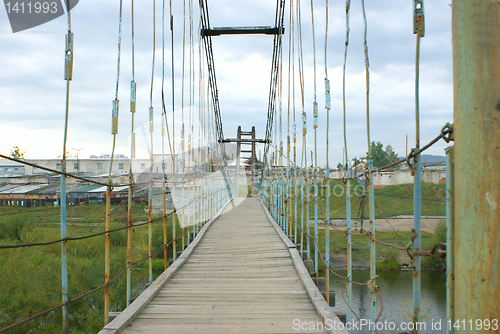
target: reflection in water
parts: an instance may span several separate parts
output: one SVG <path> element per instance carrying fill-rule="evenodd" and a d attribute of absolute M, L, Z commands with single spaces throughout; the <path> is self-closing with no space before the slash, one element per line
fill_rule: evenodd
<path fill-rule="evenodd" d="M 394 322 L 398 326 L 403 322 L 409 321 L 413 312 L 412 303 L 412 271 L 390 271 L 386 272 L 378 272 L 377 284 L 381 290 L 384 305 L 384 309 L 380 321 Z M 419 331 L 419 333 L 445 333 L 446 313 L 446 273 L 437 271 L 422 271 L 421 276 L 421 318 L 426 324 L 426 330 Z M 365 286 L 352 285 L 352 319 L 359 321 L 354 313 L 361 319 L 370 319 L 370 300 L 369 289 Z M 330 285 L 336 292 L 336 302 L 335 311 L 346 312 L 346 306 L 344 299 L 347 299 L 344 281 L 331 274 Z M 366 283 L 370 278 L 368 271 L 353 271 L 353 281 Z M 433 324 L 441 320 L 442 326 L 441 330 L 432 330 Z M 350 333 L 367 333 L 366 329 L 362 331 L 351 330 Z M 380 303 L 377 294 L 377 315 L 380 308 Z M 397 333 L 401 331 L 381 331 L 385 333 Z M 338 271 L 341 275 L 346 276 L 346 272 Z"/>

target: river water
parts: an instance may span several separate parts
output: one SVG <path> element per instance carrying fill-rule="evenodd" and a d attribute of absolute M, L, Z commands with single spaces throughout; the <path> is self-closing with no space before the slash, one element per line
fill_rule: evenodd
<path fill-rule="evenodd" d="M 412 271 L 387 271 L 378 273 L 377 284 L 381 290 L 384 305 L 384 309 L 379 322 L 393 322 L 396 326 L 396 330 L 390 330 L 389 324 L 379 333 L 398 333 L 404 331 L 400 329 L 410 320 L 413 312 L 412 302 L 413 276 Z M 439 271 L 421 271 L 421 319 L 425 324 L 418 333 L 446 333 L 446 273 Z M 365 323 L 370 319 L 370 296 L 368 287 L 353 284 L 352 290 L 351 319 L 361 324 L 360 319 L 364 319 Z M 343 298 L 347 299 L 345 288 L 345 281 L 333 275 L 330 275 L 330 289 L 336 291 L 336 302 L 335 311 L 346 312 L 346 304 Z M 353 281 L 365 283 L 369 280 L 369 271 L 353 271 Z M 353 328 L 349 333 L 368 333 L 367 324 L 363 330 Z M 376 315 L 380 309 L 379 297 L 377 293 Z M 338 271 L 340 275 L 346 276 L 346 272 Z M 436 329 L 441 322 L 441 330 Z"/>

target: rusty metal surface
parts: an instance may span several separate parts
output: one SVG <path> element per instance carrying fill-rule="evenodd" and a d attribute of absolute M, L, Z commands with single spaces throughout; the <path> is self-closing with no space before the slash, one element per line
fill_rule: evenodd
<path fill-rule="evenodd" d="M 110 265 L 110 234 L 109 232 L 105 234 L 105 270 L 104 281 L 106 285 L 105 287 L 104 312 L 104 326 L 109 322 L 109 285 L 107 285 L 109 283 Z M 110 231 L 110 211 L 111 201 L 112 187 L 110 184 L 107 189 L 106 200 L 106 212 L 105 221 L 106 231 Z"/>
<path fill-rule="evenodd" d="M 500 171 L 499 167 L 500 157 L 500 71 L 500 2 L 492 0 L 454 0 L 453 5 L 452 25 L 453 31 L 454 83 L 454 203 L 455 237 L 454 255 L 456 272 L 454 297 L 456 302 L 455 319 L 500 319 L 500 265 L 499 261 L 500 253 Z M 482 333 L 498 333 L 498 331 L 487 331 L 483 329 Z"/>

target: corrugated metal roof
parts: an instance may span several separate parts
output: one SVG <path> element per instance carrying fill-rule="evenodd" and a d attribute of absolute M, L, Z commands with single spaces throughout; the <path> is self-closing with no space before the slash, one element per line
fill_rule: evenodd
<path fill-rule="evenodd" d="M 102 186 L 93 190 L 87 192 L 94 193 L 98 193 L 107 192 L 107 186 Z M 128 186 L 118 186 L 120 187 L 115 187 L 112 192 L 114 193 L 123 191 L 129 188 Z"/>
<path fill-rule="evenodd" d="M 46 185 L 24 185 L 26 186 L 21 186 L 17 188 L 5 191 L 8 193 L 15 194 L 23 194 L 28 193 L 35 190 L 41 189 L 41 188 Z"/>
<path fill-rule="evenodd" d="M 75 189 L 76 190 L 71 190 L 70 193 L 84 193 L 89 192 L 96 189 L 102 187 L 99 185 L 94 184 L 92 185 L 88 185 L 81 188 Z"/>
<path fill-rule="evenodd" d="M 0 193 L 4 192 L 4 191 L 19 187 L 19 185 L 8 185 L 6 186 L 0 187 Z"/>

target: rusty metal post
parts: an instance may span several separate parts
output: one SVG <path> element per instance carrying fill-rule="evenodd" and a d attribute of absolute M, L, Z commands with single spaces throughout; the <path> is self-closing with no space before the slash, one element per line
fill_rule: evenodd
<path fill-rule="evenodd" d="M 455 276 L 455 319 L 499 319 L 500 311 L 500 245 L 500 168 L 500 60 L 500 2 L 493 0 L 453 0 L 452 27 L 454 82 L 454 197 L 454 256 L 456 272 L 461 274 Z M 494 333 L 495 330 L 473 327 L 475 333 Z"/>
<path fill-rule="evenodd" d="M 306 165 L 306 195 L 306 223 L 307 243 L 307 261 L 311 260 L 311 244 L 310 246 L 311 238 L 309 237 L 310 233 L 310 229 L 309 212 L 310 193 L 309 184 L 309 170 L 307 167 L 307 162 Z M 310 264 L 308 261 L 308 270 L 310 270 Z"/>
<path fill-rule="evenodd" d="M 305 247 L 304 246 L 304 181 L 302 177 L 300 179 L 301 200 L 301 236 L 300 240 L 301 246 L 300 248 L 301 252 L 301 258 Z M 301 171 L 300 170 L 301 174 L 303 173 L 302 169 Z"/>
<path fill-rule="evenodd" d="M 446 240 L 447 249 L 446 260 L 446 265 L 447 281 L 446 286 L 447 306 L 446 313 L 447 311 L 446 319 L 454 323 L 455 319 L 454 314 L 455 305 L 454 298 L 455 285 L 454 256 L 454 231 L 453 208 L 453 198 L 454 194 L 453 177 L 453 147 L 448 147 L 446 150 L 446 229 L 447 233 Z M 449 334 L 454 334 L 454 326 L 446 326 L 447 332 Z"/>
<path fill-rule="evenodd" d="M 237 198 L 239 196 L 240 174 L 240 166 L 241 146 L 241 142 L 238 140 L 241 140 L 241 126 L 238 126 L 237 135 L 238 142 L 237 143 L 237 150 L 236 155 L 237 153 L 236 160 L 236 188 L 237 186 L 236 193 Z"/>
<path fill-rule="evenodd" d="M 109 285 L 106 285 L 109 283 L 110 267 L 110 236 L 109 232 L 105 234 L 105 285 L 106 283 L 105 290 L 104 313 L 104 324 L 107 325 L 109 321 Z M 106 206 L 105 227 L 106 231 L 110 231 L 110 213 L 111 197 L 112 191 L 111 180 L 110 183 L 107 187 L 106 200 Z"/>
<path fill-rule="evenodd" d="M 65 61 L 65 68 L 66 94 L 65 117 L 63 148 L 63 157 L 61 165 L 61 187 L 60 191 L 61 197 L 60 205 L 61 213 L 61 239 L 65 239 L 67 235 L 66 216 L 66 176 L 63 174 L 66 173 L 66 150 L 68 126 L 70 89 L 70 81 L 72 81 L 73 61 L 73 33 L 71 33 L 71 23 L 70 14 L 68 10 L 68 33 L 66 36 Z M 63 303 L 69 302 L 68 290 L 67 255 L 67 241 L 63 241 L 61 244 L 61 256 L 62 268 L 61 272 L 62 290 L 62 299 Z M 64 305 L 62 308 L 62 315 L 63 319 L 62 323 L 63 327 L 63 334 L 67 334 L 69 331 L 69 321 L 68 306 Z"/>
<path fill-rule="evenodd" d="M 165 117 L 165 113 L 162 116 L 162 174 L 162 178 L 163 182 L 162 187 L 162 192 L 163 214 L 163 220 L 162 218 L 163 226 L 163 237 L 164 251 L 163 249 L 164 257 L 164 271 L 168 268 L 169 263 L 168 263 L 167 240 L 167 233 L 166 210 L 166 186 L 167 180 L 166 171 L 166 167 L 164 151 L 165 135 L 166 122 Z"/>
<path fill-rule="evenodd" d="M 425 35 L 424 7 L 423 0 L 413 0 L 413 20 L 414 34 L 416 34 L 415 78 L 415 125 L 416 127 L 415 150 L 420 150 L 420 124 L 419 101 L 419 74 L 420 52 L 420 39 Z M 421 155 L 419 153 L 414 156 L 414 166 L 412 171 L 414 175 L 414 188 L 413 219 L 413 233 L 412 240 L 414 249 L 420 252 L 421 244 Z M 417 334 L 418 330 L 417 324 L 420 320 L 421 294 L 421 257 L 416 255 L 413 262 L 413 316 L 412 320 L 416 327 L 413 332 Z"/>
<path fill-rule="evenodd" d="M 137 86 L 134 80 L 131 81 L 130 98 L 130 109 L 132 118 L 131 129 L 131 154 L 130 158 L 129 179 L 128 199 L 127 230 L 127 244 L 126 249 L 127 263 L 127 267 L 132 265 L 131 247 L 132 229 L 131 231 L 132 223 L 132 215 L 133 193 L 134 184 L 133 169 L 133 159 L 135 155 L 135 137 L 134 126 L 135 122 L 136 102 L 136 90 Z M 131 275 L 132 269 L 130 267 L 127 269 L 126 306 L 130 305 L 131 293 Z M 133 7 L 133 0 L 132 1 L 132 9 Z"/>
<path fill-rule="evenodd" d="M 153 175 L 152 177 L 154 163 L 153 154 L 153 136 L 154 128 L 153 124 L 154 116 L 154 111 L 153 107 L 149 107 L 149 120 L 151 140 L 151 149 L 150 164 L 149 181 L 148 204 L 148 252 L 149 260 L 148 258 L 149 266 L 149 284 L 151 284 L 153 280 L 152 269 L 152 225 L 152 197 Z"/>
<path fill-rule="evenodd" d="M 254 142 L 253 141 L 251 146 L 252 148 L 252 166 L 251 164 L 252 170 L 252 178 L 251 183 L 252 195 L 254 194 L 255 182 L 255 171 L 256 151 L 256 143 Z M 256 139 L 256 135 L 255 126 L 252 126 L 252 139 L 254 140 Z"/>
<path fill-rule="evenodd" d="M 67 241 L 63 241 L 61 244 L 62 277 L 62 297 L 63 303 L 69 302 L 68 289 L 69 289 L 68 284 L 67 261 Z M 65 239 L 67 236 L 66 213 L 66 176 L 61 174 L 61 199 L 60 203 L 61 207 L 61 239 Z M 69 324 L 68 320 L 69 316 L 68 311 L 68 306 L 64 305 L 62 310 L 63 316 L 63 333 L 67 334 L 69 330 Z M 62 172 L 65 173 L 66 171 L 66 160 L 64 159 L 61 165 L 62 167 Z"/>
<path fill-rule="evenodd" d="M 133 200 L 132 202 L 133 196 L 133 182 L 132 167 L 130 170 L 130 181 L 128 203 L 127 226 L 127 243 L 126 250 L 127 262 L 127 266 L 131 266 L 132 262 L 131 249 L 132 225 L 132 208 Z M 131 293 L 131 267 L 127 269 L 127 283 L 126 306 L 130 305 Z"/>
<path fill-rule="evenodd" d="M 352 253 L 351 234 L 346 234 L 347 244 L 347 276 L 350 280 L 346 282 L 347 297 L 346 314 L 346 322 L 350 322 L 351 320 L 352 291 Z M 351 232 L 351 206 L 350 183 L 349 179 L 350 175 L 349 163 L 347 157 L 346 159 L 347 172 L 346 175 L 347 180 L 346 183 L 346 226 L 349 233 Z M 371 263 L 371 257 L 370 260 Z"/>
<path fill-rule="evenodd" d="M 376 273 L 376 249 L 375 242 L 371 239 L 369 239 L 370 253 L 370 280 L 371 284 L 370 289 L 370 297 L 371 317 L 371 321 L 375 322 L 376 316 L 376 288 L 377 290 L 376 281 L 377 276 Z M 368 168 L 370 171 L 368 176 L 369 203 L 369 230 L 371 235 L 375 238 L 375 213 L 374 192 L 373 175 L 371 171 L 373 168 L 373 161 L 370 155 L 368 162 Z M 372 333 L 376 332 L 373 329 Z"/>
<path fill-rule="evenodd" d="M 326 210 L 325 233 L 325 289 L 326 301 L 328 305 L 330 300 L 329 287 L 329 278 L 330 256 L 330 230 L 329 226 L 330 220 L 330 179 L 329 181 L 330 174 L 330 170 L 328 160 L 328 150 L 327 152 L 326 185 Z M 328 128 L 328 122 L 327 125 Z"/>

